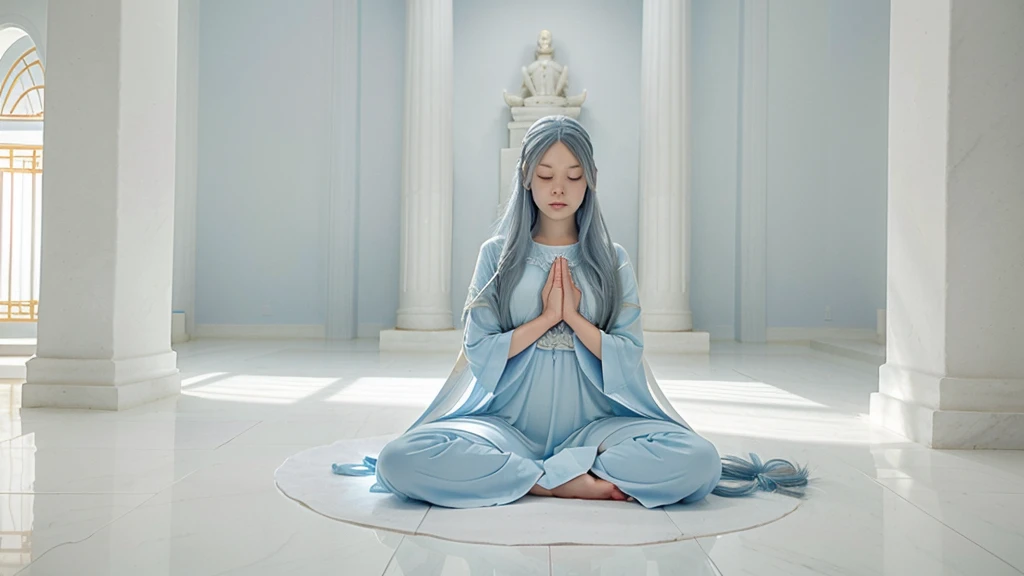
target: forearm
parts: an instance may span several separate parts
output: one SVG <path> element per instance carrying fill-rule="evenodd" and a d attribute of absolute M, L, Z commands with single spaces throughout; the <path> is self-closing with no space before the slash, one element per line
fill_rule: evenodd
<path fill-rule="evenodd" d="M 575 333 L 580 340 L 593 355 L 599 359 L 602 357 L 602 334 L 601 330 L 592 324 L 580 314 L 577 313 L 566 319 L 566 322 Z"/>
<path fill-rule="evenodd" d="M 508 357 L 511 358 L 517 355 L 535 342 L 557 323 L 542 315 L 520 326 L 513 331 Z"/>

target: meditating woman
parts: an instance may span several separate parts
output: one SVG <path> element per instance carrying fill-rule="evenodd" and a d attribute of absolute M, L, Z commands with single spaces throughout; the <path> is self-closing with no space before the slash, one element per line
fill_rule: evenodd
<path fill-rule="evenodd" d="M 528 494 L 552 497 L 636 501 L 648 508 L 699 501 L 712 492 L 737 496 L 761 488 L 791 490 L 806 484 L 806 472 L 778 459 L 764 464 L 727 457 L 724 462 L 714 446 L 688 426 L 667 401 L 644 362 L 641 310 L 634 270 L 624 249 L 612 242 L 599 207 L 592 143 L 585 129 L 571 117 L 553 116 L 538 120 L 525 135 L 510 199 L 494 237 L 482 244 L 464 311 L 464 355 L 434 402 L 408 431 L 386 445 L 376 459 L 368 457 L 362 465 L 335 464 L 335 474 L 376 474 L 374 490 L 456 509 L 509 504 Z"/>

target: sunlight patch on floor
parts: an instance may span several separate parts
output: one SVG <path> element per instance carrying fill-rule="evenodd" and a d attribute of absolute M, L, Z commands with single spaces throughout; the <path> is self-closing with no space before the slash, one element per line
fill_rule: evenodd
<path fill-rule="evenodd" d="M 273 376 L 240 374 L 212 382 L 206 385 L 197 385 L 182 391 L 183 395 L 214 400 L 277 404 L 288 404 L 297 402 L 314 394 L 338 381 L 336 378 L 320 378 L 289 376 Z"/>
<path fill-rule="evenodd" d="M 689 401 L 706 401 L 718 403 L 748 404 L 762 406 L 782 406 L 826 408 L 826 406 L 782 389 L 762 382 L 752 381 L 667 380 L 657 380 L 668 398 Z"/>
<path fill-rule="evenodd" d="M 328 402 L 363 404 L 382 406 L 426 406 L 433 400 L 445 382 L 445 378 L 407 378 L 385 377 L 363 377 L 357 379 L 352 383 L 329 398 Z"/>

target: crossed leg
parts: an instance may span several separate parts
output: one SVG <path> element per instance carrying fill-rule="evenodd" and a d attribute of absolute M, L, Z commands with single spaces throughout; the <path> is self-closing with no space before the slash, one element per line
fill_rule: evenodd
<path fill-rule="evenodd" d="M 546 459 L 532 443 L 505 421 L 494 417 L 471 417 L 435 422 L 412 430 L 388 444 L 382 451 L 377 461 L 377 479 L 392 492 L 402 497 L 420 500 L 447 507 L 464 508 L 508 504 L 529 493 L 556 497 L 625 500 L 634 498 L 648 508 L 679 502 L 693 502 L 704 498 L 716 485 L 722 473 L 718 452 L 710 442 L 678 424 L 637 418 L 612 417 L 592 423 L 576 434 L 554 455 Z"/>

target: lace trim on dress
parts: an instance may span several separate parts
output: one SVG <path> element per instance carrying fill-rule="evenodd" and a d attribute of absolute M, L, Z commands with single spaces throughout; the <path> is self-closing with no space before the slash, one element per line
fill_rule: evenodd
<path fill-rule="evenodd" d="M 532 264 L 539 267 L 546 272 L 550 269 L 553 264 L 556 257 L 563 256 L 563 254 L 543 253 L 541 254 L 532 254 L 526 257 L 526 261 L 528 264 Z M 567 258 L 570 270 L 573 271 L 577 268 L 576 264 L 571 257 L 573 254 L 564 254 Z"/>
<path fill-rule="evenodd" d="M 569 326 L 563 322 L 559 323 L 547 331 L 542 337 L 537 340 L 537 348 L 545 350 L 574 350 L 573 332 Z"/>

